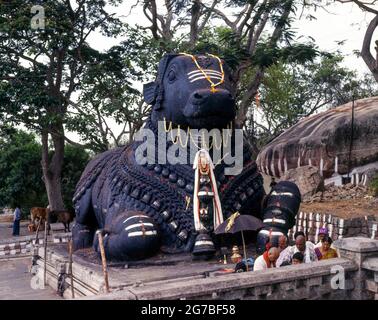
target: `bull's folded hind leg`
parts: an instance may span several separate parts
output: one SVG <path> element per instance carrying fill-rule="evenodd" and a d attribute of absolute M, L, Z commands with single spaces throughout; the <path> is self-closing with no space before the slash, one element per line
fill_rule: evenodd
<path fill-rule="evenodd" d="M 72 228 L 73 246 L 74 250 L 90 247 L 92 247 L 95 230 L 87 225 L 79 224 L 81 223 L 76 222 L 74 226 Z"/>
<path fill-rule="evenodd" d="M 134 211 L 121 214 L 115 219 L 112 221 L 112 225 L 103 230 L 104 248 L 107 259 L 116 260 L 138 260 L 146 258 L 155 254 L 158 250 L 160 246 L 160 233 L 154 221 L 143 212 Z M 97 252 L 100 253 L 97 236 L 94 241 L 94 247 Z"/>

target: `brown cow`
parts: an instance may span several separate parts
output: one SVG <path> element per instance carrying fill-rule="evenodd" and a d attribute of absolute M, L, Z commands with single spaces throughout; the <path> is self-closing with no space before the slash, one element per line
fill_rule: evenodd
<path fill-rule="evenodd" d="M 73 214 L 75 213 L 65 210 L 55 210 L 49 212 L 49 223 L 54 223 L 58 222 L 63 223 L 64 227 L 64 232 L 70 232 L 70 227 L 69 229 L 70 224 L 73 220 L 75 215 Z"/>
<path fill-rule="evenodd" d="M 31 226 L 29 226 L 29 230 L 33 229 L 34 231 L 36 228 L 36 227 L 40 221 L 41 226 L 43 226 L 46 220 L 48 222 L 49 208 L 50 207 L 45 208 L 41 207 L 34 207 L 30 209 L 31 220 L 31 224 L 34 225 L 34 228 L 31 228 Z M 48 234 L 50 234 L 50 224 L 48 223 Z"/>

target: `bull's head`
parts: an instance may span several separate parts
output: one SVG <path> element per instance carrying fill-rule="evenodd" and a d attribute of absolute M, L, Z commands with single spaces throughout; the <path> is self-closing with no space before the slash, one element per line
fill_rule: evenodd
<path fill-rule="evenodd" d="M 156 81 L 148 84 L 144 85 L 144 98 L 147 103 L 153 105 L 152 117 L 152 121 L 156 122 L 165 119 L 182 128 L 204 128 L 208 129 L 217 128 L 221 129 L 226 127 L 235 117 L 235 105 L 234 94 L 235 90 L 232 80 L 230 70 L 221 60 L 214 56 L 206 56 L 198 55 L 193 58 L 187 55 L 181 54 L 169 54 L 164 56 L 159 65 L 158 75 Z"/>

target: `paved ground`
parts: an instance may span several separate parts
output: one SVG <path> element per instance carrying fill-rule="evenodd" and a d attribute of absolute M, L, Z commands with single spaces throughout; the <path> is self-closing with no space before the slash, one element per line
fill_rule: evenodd
<path fill-rule="evenodd" d="M 31 260 L 31 257 L 25 258 L 15 258 L 8 260 L 4 260 L 0 259 L 0 300 L 51 300 L 62 299 L 50 288 L 42 290 L 40 289 L 32 289 L 31 284 L 32 275 L 28 271 Z"/>
<path fill-rule="evenodd" d="M 2 239 L 17 238 L 12 236 L 13 229 L 12 228 L 12 224 L 8 223 L 0 223 L 0 239 Z M 20 236 L 33 235 L 27 229 L 27 222 L 22 222 L 20 228 Z"/>

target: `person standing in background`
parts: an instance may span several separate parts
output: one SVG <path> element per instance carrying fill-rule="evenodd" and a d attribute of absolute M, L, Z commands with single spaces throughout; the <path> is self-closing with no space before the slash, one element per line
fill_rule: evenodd
<path fill-rule="evenodd" d="M 18 205 L 16 205 L 16 208 L 14 212 L 13 233 L 12 236 L 19 236 L 20 230 L 21 212 L 21 211 Z"/>

